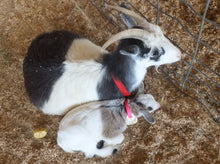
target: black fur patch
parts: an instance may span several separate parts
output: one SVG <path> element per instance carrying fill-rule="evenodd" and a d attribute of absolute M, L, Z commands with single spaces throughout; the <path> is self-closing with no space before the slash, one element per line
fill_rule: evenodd
<path fill-rule="evenodd" d="M 106 55 L 103 58 L 102 64 L 106 69 L 106 73 L 103 78 L 101 82 L 98 84 L 97 89 L 99 96 L 100 99 L 105 100 L 119 98 L 123 97 L 122 93 L 120 91 L 113 80 L 111 75 L 113 74 L 115 77 L 123 83 L 128 91 L 131 92 L 132 81 L 136 79 L 132 79 L 132 75 L 134 74 L 134 71 L 131 65 L 133 65 L 136 63 L 129 58 L 129 57 L 122 55 L 118 54 L 118 57 L 116 53 L 116 55 Z"/>
<path fill-rule="evenodd" d="M 151 48 L 149 47 L 145 47 L 143 41 L 136 39 L 123 39 L 120 43 L 118 47 L 117 48 L 118 50 L 123 49 L 130 45 L 137 45 L 140 49 L 140 54 L 138 55 L 140 58 L 144 58 L 148 56 L 146 55 L 150 52 Z"/>
<path fill-rule="evenodd" d="M 29 48 L 26 56 L 23 63 L 23 71 L 25 86 L 28 94 L 32 102 L 40 109 L 47 100 L 48 100 L 52 90 L 52 88 L 55 83 L 64 72 L 63 62 L 65 61 L 65 56 L 73 40 L 81 37 L 77 34 L 71 32 L 65 31 L 53 31 L 55 32 L 41 34 L 35 39 L 34 39 Z"/>
<path fill-rule="evenodd" d="M 140 48 L 141 52 L 144 50 L 144 44 L 141 40 L 135 39 L 122 39 L 119 44 L 116 51 L 123 50 L 123 49 L 127 49 L 127 47 L 134 45 L 136 45 Z"/>
<path fill-rule="evenodd" d="M 112 54 L 104 55 L 102 60 L 101 62 L 103 66 L 106 70 L 106 74 L 104 76 L 102 80 L 98 85 L 97 87 L 97 91 L 99 95 L 99 98 L 104 100 L 107 99 L 112 99 L 124 97 L 120 91 L 117 87 L 113 80 L 111 75 L 113 74 L 115 78 L 121 81 L 129 92 L 132 92 L 131 87 L 134 82 L 135 82 L 134 75 L 134 68 L 135 62 L 131 57 L 119 54 L 119 51 L 118 53 Z"/>
<path fill-rule="evenodd" d="M 124 55 L 120 54 L 120 50 L 126 50 L 128 46 L 135 45 L 136 45 L 140 48 L 141 52 L 138 56 L 143 57 L 142 53 L 146 51 L 143 44 L 144 44 L 141 40 L 133 39 L 124 39 L 122 40 L 121 40 L 116 50 L 111 54 L 107 54 L 103 55 L 101 59 L 97 60 L 104 66 L 102 67 L 106 69 L 106 73 L 104 76 L 102 80 L 98 85 L 97 87 L 97 91 L 99 95 L 99 99 L 104 99 L 102 100 L 109 99 L 114 99 L 123 97 L 122 93 L 119 90 L 113 80 L 111 75 L 112 73 L 115 77 L 115 78 L 121 81 L 129 92 L 133 92 L 132 87 L 131 89 L 132 85 L 136 82 L 135 76 L 135 72 L 134 67 L 136 63 L 132 57 L 128 55 Z"/>
<path fill-rule="evenodd" d="M 99 149 L 100 149 L 104 147 L 104 140 L 101 140 L 97 143 L 96 148 Z"/>
<path fill-rule="evenodd" d="M 155 61 L 159 61 L 159 60 L 162 54 L 163 56 L 165 53 L 165 51 L 163 47 L 162 46 L 160 51 L 158 48 L 153 49 L 153 53 L 151 57 L 150 58 L 150 59 Z"/>

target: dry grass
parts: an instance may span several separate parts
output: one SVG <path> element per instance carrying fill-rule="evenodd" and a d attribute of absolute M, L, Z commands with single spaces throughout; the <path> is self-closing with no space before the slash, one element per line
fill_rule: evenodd
<path fill-rule="evenodd" d="M 0 163 L 91 163 L 121 163 L 126 164 L 141 163 L 216 163 L 220 163 L 220 129 L 210 118 L 204 109 L 195 101 L 180 92 L 161 74 L 156 73 L 155 69 L 150 68 L 146 77 L 145 83 L 146 92 L 153 94 L 157 101 L 161 102 L 161 109 L 154 114 L 157 121 L 155 125 L 151 126 L 142 119 L 135 125 L 129 127 L 125 133 L 125 140 L 122 145 L 122 150 L 118 155 L 104 159 L 99 158 L 85 159 L 82 153 L 66 153 L 56 145 L 56 134 L 61 116 L 51 116 L 45 115 L 38 110 L 30 103 L 24 88 L 22 73 L 22 63 L 28 46 L 33 38 L 42 32 L 63 29 L 77 32 L 86 36 L 96 43 L 101 45 L 112 34 L 117 32 L 117 28 L 112 25 L 86 0 L 63 0 L 45 1 L 39 0 L 35 1 L 29 0 L 11 1 L 1 0 L 0 5 L 0 90 Z M 169 1 L 161 0 L 161 8 L 167 12 L 176 16 L 196 35 L 198 30 L 200 19 L 195 17 L 181 2 L 170 0 Z M 161 15 L 160 20 L 161 25 L 167 36 L 174 39 L 182 47 L 192 53 L 195 46 L 195 41 L 184 32 L 181 29 L 177 23 L 169 23 L 169 19 Z M 211 26 L 206 25 L 201 39 L 214 47 L 219 51 L 219 31 Z M 206 48 L 200 46 L 198 57 L 208 65 L 212 67 L 215 71 L 219 72 L 219 59 L 215 54 L 208 56 L 209 52 Z M 131 0 L 131 2 L 154 22 L 156 11 L 141 0 Z M 218 10 L 220 6 L 219 1 L 212 1 L 210 12 L 208 12 L 208 17 L 217 23 L 220 23 Z M 33 130 L 40 128 L 47 128 L 48 134 L 45 138 L 38 140 L 33 137 Z M 196 2 L 188 1 L 201 15 L 205 3 L 201 0 L 194 1 Z M 206 70 L 203 70 L 206 74 L 217 78 Z M 190 61 L 190 58 L 184 55 L 184 59 Z M 202 68 L 196 62 L 195 64 L 198 68 Z M 183 63 L 179 63 L 184 67 L 187 68 Z"/>

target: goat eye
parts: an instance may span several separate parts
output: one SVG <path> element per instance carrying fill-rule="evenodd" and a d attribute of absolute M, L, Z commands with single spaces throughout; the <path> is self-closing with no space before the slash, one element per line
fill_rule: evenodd
<path fill-rule="evenodd" d="M 148 107 L 148 110 L 151 111 L 154 109 L 152 107 Z"/>
<path fill-rule="evenodd" d="M 155 48 L 152 53 L 150 59 L 155 61 L 156 62 L 160 59 L 161 53 L 160 55 L 159 49 Z"/>
<path fill-rule="evenodd" d="M 157 50 L 156 50 L 153 52 L 153 56 L 158 56 L 159 55 L 159 51 Z"/>

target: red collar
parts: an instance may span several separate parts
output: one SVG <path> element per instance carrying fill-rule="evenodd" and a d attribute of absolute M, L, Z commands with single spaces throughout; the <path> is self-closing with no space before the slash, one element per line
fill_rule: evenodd
<path fill-rule="evenodd" d="M 131 95 L 131 94 L 126 88 L 122 82 L 114 77 L 114 75 L 112 75 L 112 77 L 116 85 L 122 94 L 126 97 Z"/>
<path fill-rule="evenodd" d="M 114 77 L 114 75 L 112 75 L 113 80 L 120 91 L 125 97 L 127 97 L 131 95 L 131 94 L 126 88 L 122 82 Z M 132 115 L 130 107 L 128 103 L 128 102 L 127 98 L 126 98 L 124 103 L 125 105 L 126 111 L 129 118 L 132 118 Z"/>

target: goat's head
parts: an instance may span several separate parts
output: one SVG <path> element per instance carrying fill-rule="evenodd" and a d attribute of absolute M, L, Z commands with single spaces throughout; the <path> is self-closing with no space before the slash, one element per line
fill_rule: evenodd
<path fill-rule="evenodd" d="M 143 116 L 147 122 L 152 123 L 150 124 L 154 124 L 156 122 L 152 114 L 151 113 L 156 110 L 160 107 L 160 105 L 154 98 L 151 94 L 139 94 L 135 101 L 136 105 L 137 104 L 136 108 L 134 108 L 132 109 L 137 111 L 136 112 L 138 115 L 138 117 Z"/>
<path fill-rule="evenodd" d="M 144 107 L 145 109 L 149 109 L 147 110 L 151 113 L 161 107 L 160 106 L 160 105 L 154 98 L 151 94 L 142 94 L 138 95 L 138 96 L 135 101 L 136 101 L 137 104 Z"/>
<path fill-rule="evenodd" d="M 118 33 L 108 40 L 103 46 L 104 50 L 113 43 L 117 41 L 121 41 L 120 42 L 116 50 L 116 51 L 122 55 L 127 55 L 131 56 L 139 61 L 141 65 L 146 67 L 153 66 L 158 66 L 163 64 L 167 64 L 175 62 L 181 59 L 181 53 L 163 34 L 159 26 L 152 24 L 148 22 L 143 18 L 138 15 L 134 12 L 122 7 L 105 5 L 107 7 L 112 8 L 122 12 L 121 16 L 124 22 L 129 29 Z"/>

